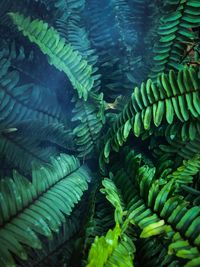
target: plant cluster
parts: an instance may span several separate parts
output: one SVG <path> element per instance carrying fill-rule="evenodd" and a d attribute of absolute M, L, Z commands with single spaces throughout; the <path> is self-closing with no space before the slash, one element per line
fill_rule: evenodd
<path fill-rule="evenodd" d="M 100 1 L 88 0 L 1 0 L 0 7 L 0 190 L 0 267 L 78 266 L 97 267 L 146 267 L 175 266 L 196 267 L 200 266 L 200 99 L 200 2 L 196 0 L 104 0 Z"/>

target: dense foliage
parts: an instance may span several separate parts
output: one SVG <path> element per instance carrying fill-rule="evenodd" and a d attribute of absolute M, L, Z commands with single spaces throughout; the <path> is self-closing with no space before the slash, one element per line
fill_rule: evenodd
<path fill-rule="evenodd" d="M 90 0 L 1 0 L 0 7 L 0 267 L 19 266 L 23 267 L 44 266 L 130 267 L 183 266 L 187 267 L 200 266 L 200 79 L 200 2 L 196 0 L 104 0 L 100 1 Z"/>

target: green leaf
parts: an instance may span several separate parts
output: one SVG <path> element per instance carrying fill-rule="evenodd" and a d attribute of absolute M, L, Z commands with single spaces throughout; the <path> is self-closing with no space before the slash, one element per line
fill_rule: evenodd
<path fill-rule="evenodd" d="M 69 216 L 75 206 L 80 200 L 84 192 L 88 188 L 87 184 L 90 178 L 88 171 L 83 167 L 81 167 L 78 160 L 75 157 L 62 154 L 58 159 L 52 159 L 51 165 L 43 167 L 37 164 L 33 164 L 32 182 L 30 182 L 16 172 L 13 175 L 13 179 L 9 178 L 5 180 L 3 178 L 0 182 L 0 195 L 5 200 L 0 203 L 0 216 L 2 219 L 0 233 L 0 243 L 5 245 L 0 247 L 0 254 L 3 259 L 8 259 L 6 264 L 0 266 L 8 266 L 9 262 L 14 262 L 9 251 L 22 259 L 26 260 L 28 248 L 38 249 L 42 249 L 42 243 L 40 239 L 40 235 L 52 239 L 53 232 L 59 232 L 59 228 L 66 220 L 66 215 Z"/>
<path fill-rule="evenodd" d="M 31 21 L 29 17 L 27 18 L 22 15 L 18 13 L 9 13 L 9 14 L 13 21 L 17 26 L 19 31 L 22 31 L 23 35 L 28 37 L 30 41 L 38 45 L 38 46 L 44 54 L 47 54 L 49 61 L 49 63 L 54 65 L 57 69 L 64 72 L 67 76 L 71 82 L 73 86 L 77 91 L 80 98 L 87 100 L 89 92 L 93 86 L 94 82 L 94 78 L 92 76 L 93 71 L 91 66 L 86 62 L 78 52 L 73 50 L 70 44 L 65 43 L 65 40 L 59 36 L 58 32 L 52 27 L 48 27 L 47 23 L 39 20 L 35 20 Z"/>

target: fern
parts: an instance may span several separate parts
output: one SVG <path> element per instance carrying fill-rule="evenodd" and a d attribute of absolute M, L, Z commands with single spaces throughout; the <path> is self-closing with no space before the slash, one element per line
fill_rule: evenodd
<path fill-rule="evenodd" d="M 72 111 L 73 115 L 71 120 L 75 123 L 73 132 L 75 136 L 75 142 L 77 146 L 78 156 L 81 158 L 85 158 L 92 157 L 97 147 L 97 143 L 100 137 L 101 132 L 103 127 L 104 120 L 104 106 L 103 95 L 98 93 L 101 88 L 101 84 L 100 75 L 98 74 L 99 70 L 96 66 L 98 58 L 95 54 L 95 50 L 93 49 L 87 32 L 85 26 L 84 28 L 83 20 L 80 14 L 82 10 L 81 6 L 78 5 L 78 7 L 70 11 L 70 16 L 66 19 L 58 20 L 56 24 L 59 33 L 72 45 L 73 49 L 77 50 L 81 55 L 89 64 L 93 66 L 93 72 L 94 84 L 92 89 L 89 94 L 88 102 L 73 97 L 72 102 L 76 104 Z"/>
<path fill-rule="evenodd" d="M 73 133 L 75 136 L 75 141 L 77 145 L 77 150 L 79 153 L 79 157 L 84 157 L 90 154 L 92 157 L 92 155 L 95 151 L 96 148 L 97 150 L 97 143 L 99 140 L 103 124 L 102 118 L 97 114 L 97 109 L 93 102 L 89 103 L 89 101 L 87 104 L 82 102 L 83 101 L 77 101 L 77 102 L 74 109 L 73 108 L 73 113 L 76 114 L 72 117 L 72 121 L 77 121 L 81 122 L 74 128 Z"/>
<path fill-rule="evenodd" d="M 96 185 L 95 188 L 92 192 L 91 190 L 90 199 L 90 211 L 84 230 L 85 233 L 84 238 L 83 250 L 84 256 L 87 256 L 88 250 L 91 246 L 96 236 L 100 236 L 105 235 L 108 231 L 110 229 L 114 227 L 113 215 L 114 213 L 113 206 L 105 199 L 103 195 L 99 190 L 99 185 L 96 189 Z"/>
<path fill-rule="evenodd" d="M 180 158 L 188 159 L 192 158 L 194 154 L 198 154 L 199 153 L 200 139 L 198 133 L 195 138 L 184 141 L 180 140 L 176 138 L 172 140 L 168 138 L 167 139 L 167 145 L 165 144 L 160 145 L 159 148 L 161 149 L 159 149 L 162 154 L 167 152 L 170 156 L 175 155 L 182 157 Z M 158 152 L 160 155 L 159 151 Z"/>
<path fill-rule="evenodd" d="M 200 26 L 200 20 L 198 15 L 200 10 L 200 6 L 198 1 L 188 0 L 190 1 L 167 1 L 166 5 L 169 7 L 171 4 L 171 11 L 162 17 L 160 21 L 160 25 L 158 30 L 158 34 L 159 40 L 155 45 L 154 50 L 155 55 L 154 58 L 154 67 L 152 68 L 152 72 L 151 77 L 155 77 L 159 73 L 168 71 L 171 69 L 179 70 L 178 69 L 182 68 L 181 61 L 183 57 L 187 47 L 188 43 L 193 43 L 195 40 L 195 34 L 190 29 Z"/>
<path fill-rule="evenodd" d="M 87 170 L 80 166 L 78 161 L 74 157 L 62 154 L 60 158 L 52 160 L 52 166 L 46 167 L 41 167 L 37 165 L 33 165 L 33 171 L 32 175 L 33 179 L 32 183 L 14 171 L 13 178 L 5 180 L 1 180 L 1 222 L 0 221 L 1 227 L 0 232 L 1 244 L 0 248 L 1 252 L 1 266 L 15 266 L 12 253 L 16 255 L 23 260 L 27 260 L 26 246 L 36 249 L 41 249 L 41 242 L 37 235 L 39 234 L 52 239 L 52 232 L 58 232 L 60 225 L 66 221 L 65 217 L 70 215 L 74 207 L 79 201 L 83 193 L 87 188 L 87 183 L 90 179 Z M 43 182 L 41 181 L 41 177 L 43 177 Z M 11 194 L 11 192 L 15 192 L 15 194 Z"/>
<path fill-rule="evenodd" d="M 9 1 L 2 0 L 0 6 L 0 181 L 0 266 L 80 266 L 178 266 L 200 266 L 200 207 L 200 190 L 199 87 L 200 81 L 199 62 L 200 54 L 199 50 L 200 6 L 198 0 L 169 0 L 165 1 L 149 0 L 103 0 L 99 2 L 91 0 L 33 0 Z M 87 188 L 92 176 L 94 177 L 91 187 Z M 85 163 L 82 167 L 75 156 Z M 99 176 L 99 171 L 103 176 L 102 180 Z"/>
<path fill-rule="evenodd" d="M 170 137 L 171 140 L 178 138 L 180 140 L 184 142 L 186 141 L 193 140 L 199 135 L 199 120 L 193 119 L 192 121 L 192 119 L 188 121 L 183 123 L 179 122 L 173 124 L 168 126 L 166 129 L 165 134 L 166 137 Z"/>
<path fill-rule="evenodd" d="M 4 127 L 9 127 L 28 119 L 35 119 L 42 120 L 45 124 L 58 122 L 62 118 L 60 107 L 52 107 L 48 104 L 44 105 L 40 103 L 39 99 L 42 94 L 40 88 L 31 84 L 22 85 L 22 86 L 18 85 L 19 80 L 19 76 L 17 72 L 13 71 L 8 73 L 4 76 L 0 78 L 0 99 L 2 102 L 0 109 L 1 114 L 0 117 L 0 124 Z"/>
<path fill-rule="evenodd" d="M 46 125 L 41 121 L 27 120 L 17 125 L 17 134 L 18 134 L 25 137 L 29 135 L 29 138 L 33 138 L 31 139 L 39 142 L 37 143 L 41 143 L 41 147 L 44 143 L 54 146 L 62 147 L 64 149 L 69 150 L 73 150 L 74 148 L 74 142 L 73 137 L 72 130 L 66 128 L 66 123 L 65 125 L 60 123 L 53 123 Z"/>
<path fill-rule="evenodd" d="M 61 14 L 61 19 L 65 19 L 72 13 L 77 11 L 78 10 L 83 9 L 85 4 L 85 0 L 76 0 L 78 1 L 72 0 L 56 0 L 54 4 L 57 9 L 58 9 L 60 14 Z"/>
<path fill-rule="evenodd" d="M 3 131 L 0 135 L 0 152 L 1 156 L 5 158 L 6 162 L 15 169 L 17 169 L 21 173 L 30 174 L 30 166 L 33 161 L 41 164 L 45 164 L 49 162 L 49 158 L 54 155 L 58 155 L 60 151 L 59 148 L 65 149 L 69 151 L 74 149 L 72 145 L 72 141 L 70 138 L 70 134 L 64 130 L 62 126 L 58 124 L 45 126 L 41 125 L 42 123 L 31 121 L 22 124 L 16 125 L 16 131 Z M 66 143 L 67 141 L 71 142 L 71 147 Z M 57 136 L 55 141 L 54 134 L 58 135 Z"/>
<path fill-rule="evenodd" d="M 133 266 L 133 256 L 135 249 L 134 245 L 130 237 L 126 233 L 128 226 L 127 221 L 123 222 L 124 211 L 123 210 L 123 203 L 119 196 L 119 193 L 112 182 L 108 179 L 104 179 L 102 183 L 104 187 L 101 192 L 106 194 L 106 197 L 111 203 L 115 208 L 115 219 L 116 225 L 113 230 L 109 230 L 105 236 L 99 237 L 101 238 L 96 237 L 94 242 L 91 247 L 89 254 L 87 267 L 97 266 L 101 267 L 102 266 Z"/>
<path fill-rule="evenodd" d="M 98 63 L 99 71 L 105 75 L 102 75 L 103 92 L 107 101 L 113 100 L 122 93 L 119 88 L 122 88 L 124 94 L 129 95 L 132 86 L 132 82 L 137 74 L 136 69 L 136 64 L 138 64 L 138 56 L 135 56 L 134 51 L 135 47 L 136 33 L 133 26 L 131 28 L 131 14 L 129 6 L 125 1 L 103 1 L 101 5 L 92 1 L 86 1 L 86 15 L 90 18 L 87 22 L 89 34 L 92 44 L 98 55 Z M 101 16 L 101 20 L 97 19 Z M 125 30 L 128 36 L 126 37 Z M 122 56 L 127 53 L 127 56 Z"/>
<path fill-rule="evenodd" d="M 36 21 L 31 21 L 30 18 L 26 18 L 18 13 L 11 13 L 10 15 L 14 22 L 18 27 L 19 31 L 22 31 L 23 34 L 28 37 L 30 41 L 38 45 L 42 52 L 49 57 L 49 63 L 54 65 L 57 69 L 64 72 L 67 76 L 71 82 L 73 86 L 77 91 L 80 98 L 84 98 L 86 100 L 88 96 L 88 92 L 90 91 L 92 87 L 94 82 L 92 76 L 92 68 L 88 65 L 86 61 L 82 59 L 78 52 L 74 52 L 70 44 L 66 44 L 65 42 L 52 27 L 48 27 L 48 25 L 42 21 L 34 20 Z M 51 38 L 51 42 L 49 41 Z"/>
<path fill-rule="evenodd" d="M 178 167 L 178 169 L 171 174 L 168 175 L 166 179 L 173 179 L 177 182 L 175 183 L 185 183 L 187 184 L 192 182 L 193 180 L 193 176 L 194 176 L 199 172 L 200 168 L 200 157 L 197 153 L 197 155 L 195 155 L 190 159 L 188 160 L 184 160 L 182 166 Z"/>
<path fill-rule="evenodd" d="M 127 216 L 134 225 L 142 230 L 139 238 L 148 238 L 157 235 L 166 235 L 172 241 L 169 244 L 168 250 L 169 254 L 173 254 L 180 258 L 191 260 L 195 259 L 199 257 L 198 229 L 194 226 L 199 222 L 199 207 L 188 208 L 188 203 L 181 196 L 176 193 L 176 189 L 178 185 L 176 175 L 172 175 L 170 180 L 168 182 L 161 179 L 155 179 L 154 174 L 156 170 L 145 166 L 140 167 L 136 172 L 135 170 L 135 175 L 130 172 L 132 163 L 131 157 L 129 155 L 124 166 L 126 169 L 119 171 L 114 175 L 113 180 L 117 187 L 120 187 L 121 194 L 125 201 L 128 212 Z M 184 175 L 181 177 L 181 168 L 179 171 L 180 175 L 178 177 L 184 181 Z M 189 266 L 193 263 L 189 261 L 185 266 Z M 183 174 L 185 171 L 183 168 Z"/>
<path fill-rule="evenodd" d="M 136 136 L 140 135 L 142 131 L 146 131 L 150 130 L 152 121 L 156 127 L 160 126 L 163 120 L 165 119 L 167 123 L 172 124 L 175 119 L 184 122 L 189 120 L 189 118 L 197 118 L 199 115 L 199 92 L 198 94 L 199 84 L 197 74 L 194 69 L 189 69 L 180 70 L 177 76 L 178 80 L 176 80 L 176 75 L 172 70 L 169 75 L 162 74 L 162 75 L 158 77 L 158 81 L 156 85 L 150 80 L 142 84 L 140 88 L 136 87 L 131 97 L 131 101 L 127 104 L 108 133 L 104 150 L 104 157 L 108 159 L 111 148 L 116 151 L 118 151 L 120 146 L 126 141 L 131 129 Z"/>
<path fill-rule="evenodd" d="M 81 219 L 86 209 L 82 203 L 79 203 L 68 217 L 66 217 L 66 220 L 59 229 L 59 232 L 53 234 L 53 238 L 45 240 L 45 243 L 43 243 L 42 250 L 31 250 L 30 255 L 28 261 L 18 260 L 22 266 L 36 266 L 41 267 L 47 264 L 52 267 L 57 264 L 61 265 L 64 261 L 67 262 L 69 261 L 73 251 L 74 246 L 75 238 L 74 238 L 80 230 L 82 224 Z M 84 197 L 81 201 L 84 202 Z"/>
<path fill-rule="evenodd" d="M 89 256 L 87 267 L 99 266 L 100 267 L 107 266 L 105 267 L 114 266 L 133 266 L 132 261 L 132 255 L 130 255 L 130 250 L 133 249 L 133 245 L 130 239 L 125 238 L 125 240 L 119 241 L 120 235 L 120 228 L 116 226 L 113 230 L 109 230 L 105 237 L 96 238 L 94 242 L 90 251 Z"/>
<path fill-rule="evenodd" d="M 150 238 L 146 239 L 140 239 L 138 243 L 137 249 L 137 253 L 136 257 L 138 257 L 138 261 L 140 262 L 140 266 L 144 266 L 148 267 L 153 266 L 171 266 L 169 267 L 176 266 L 180 266 L 182 263 L 173 256 L 175 255 L 169 255 L 167 250 L 167 246 L 169 241 L 161 239 L 162 238 Z"/>

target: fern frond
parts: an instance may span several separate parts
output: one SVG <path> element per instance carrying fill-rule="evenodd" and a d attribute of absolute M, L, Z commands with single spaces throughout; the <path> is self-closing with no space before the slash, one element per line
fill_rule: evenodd
<path fill-rule="evenodd" d="M 2 200 L 1 203 L 0 240 L 1 238 L 0 246 L 1 256 L 0 261 L 2 266 L 15 266 L 12 254 L 14 254 L 23 260 L 27 260 L 26 246 L 35 249 L 42 249 L 41 241 L 38 237 L 38 234 L 51 238 L 53 232 L 58 232 L 60 227 L 66 220 L 65 216 L 69 216 L 75 206 L 80 200 L 84 192 L 87 188 L 87 184 L 90 179 L 89 173 L 84 167 L 80 167 L 78 160 L 72 156 L 62 155 L 56 159 L 52 159 L 52 166 L 41 167 L 33 163 L 32 183 L 14 171 L 13 178 L 0 181 L 1 195 Z"/>
<path fill-rule="evenodd" d="M 75 107 L 73 110 L 74 115 L 72 118 L 72 122 L 79 122 L 79 124 L 74 128 L 73 133 L 75 136 L 75 142 L 77 146 L 77 149 L 81 158 L 88 156 L 92 156 L 95 151 L 96 147 L 97 149 L 97 144 L 100 138 L 101 132 L 103 126 L 103 122 L 101 117 L 97 115 L 98 109 L 91 100 L 91 102 L 86 103 L 80 100 L 76 102 Z"/>
<path fill-rule="evenodd" d="M 113 252 L 116 248 L 118 244 L 118 240 L 120 235 L 120 228 L 116 226 L 114 230 L 109 230 L 105 237 L 101 237 L 101 238 L 96 237 L 94 242 L 89 253 L 89 255 L 87 267 L 97 266 L 97 264 L 101 267 L 105 266 L 105 265 L 107 262 L 109 257 Z M 102 252 L 103 249 L 103 254 Z"/>
<path fill-rule="evenodd" d="M 125 267 L 125 266 L 129 267 L 133 267 L 133 254 L 130 253 L 134 251 L 134 246 L 132 240 L 130 239 L 125 235 L 121 237 L 121 231 L 118 225 L 113 230 L 109 230 L 105 237 L 104 236 L 99 238 L 97 236 L 91 248 L 89 254 L 87 267 L 93 267 L 97 266 L 101 267 L 118 266 Z"/>
<path fill-rule="evenodd" d="M 200 123 L 198 119 L 191 119 L 188 121 L 183 123 L 181 122 L 177 122 L 167 126 L 166 130 L 165 131 L 165 136 L 173 140 L 174 139 L 179 139 L 179 140 L 184 142 L 187 141 L 187 142 L 191 140 L 192 142 L 200 133 Z"/>
<path fill-rule="evenodd" d="M 200 5 L 198 1 L 189 0 L 187 1 L 167 1 L 166 6 L 172 10 L 162 17 L 160 21 L 160 25 L 158 29 L 158 35 L 159 41 L 155 44 L 154 51 L 155 54 L 154 59 L 154 68 L 153 66 L 151 77 L 155 78 L 159 72 L 166 72 L 172 69 L 178 70 L 182 68 L 181 61 L 183 57 L 189 43 L 195 43 L 195 33 L 190 29 L 195 28 L 200 26 L 200 20 L 199 15 L 200 9 Z"/>
<path fill-rule="evenodd" d="M 133 51 L 135 47 L 134 45 L 135 45 L 137 38 L 138 37 L 134 29 L 133 25 L 133 21 L 132 12 L 129 3 L 126 2 L 128 1 L 121 0 L 117 0 L 115 1 L 111 1 L 111 6 L 113 10 L 115 16 L 116 26 L 118 29 L 119 36 L 123 46 L 127 53 L 127 57 L 129 57 L 131 49 Z"/>
<path fill-rule="evenodd" d="M 128 227 L 128 223 L 124 222 L 123 221 L 124 212 L 123 207 L 123 202 L 121 198 L 118 190 L 110 179 L 105 178 L 102 183 L 104 187 L 100 191 L 105 194 L 108 200 L 115 208 L 115 221 L 116 225 L 113 230 L 110 229 L 105 236 L 99 237 L 101 238 L 96 237 L 94 242 L 91 247 L 89 254 L 88 261 L 88 266 L 113 266 L 133 266 L 133 257 L 135 249 L 133 242 L 126 232 Z M 101 250 L 104 253 L 100 253 Z"/>
<path fill-rule="evenodd" d="M 66 41 L 70 43 L 72 45 L 73 49 L 79 51 L 79 52 L 86 61 L 91 65 L 93 65 L 97 63 L 97 59 L 98 57 L 95 52 L 96 52 L 92 47 L 91 42 L 90 40 L 81 16 L 82 15 L 77 12 L 77 10 L 70 15 L 68 19 L 64 20 L 60 19 L 56 21 L 56 28 L 61 36 L 66 39 Z"/>
<path fill-rule="evenodd" d="M 120 88 L 122 88 L 125 95 L 130 93 L 132 84 L 130 79 L 134 79 L 136 73 L 136 68 L 138 57 L 134 55 L 135 41 L 136 37 L 134 27 L 131 27 L 131 13 L 128 5 L 126 1 L 103 1 L 101 6 L 93 1 L 86 1 L 86 16 L 88 15 L 89 20 L 87 20 L 89 35 L 93 47 L 98 55 L 98 64 L 99 72 L 103 74 L 101 80 L 103 85 L 102 89 L 105 96 L 106 100 L 111 101 L 121 94 Z M 128 35 L 124 34 L 124 30 L 128 32 Z M 126 17 L 127 13 L 129 17 Z M 105 26 L 109 24 L 109 27 Z"/>
<path fill-rule="evenodd" d="M 95 151 L 100 136 L 104 121 L 104 110 L 103 95 L 98 93 L 101 87 L 101 83 L 100 76 L 98 73 L 98 67 L 96 67 L 98 57 L 95 52 L 96 52 L 92 47 L 92 45 L 85 27 L 80 8 L 70 10 L 71 13 L 67 19 L 61 19 L 56 21 L 56 24 L 59 34 L 65 38 L 67 42 L 71 44 L 74 50 L 78 51 L 81 55 L 93 68 L 93 72 L 94 84 L 92 89 L 90 92 L 87 102 L 78 99 L 77 100 L 75 96 L 72 101 L 75 102 L 75 106 L 72 111 L 73 113 L 72 122 L 75 122 L 74 132 L 77 149 L 79 154 L 78 156 L 83 158 L 87 157 L 91 158 Z"/>
<path fill-rule="evenodd" d="M 113 182 L 109 179 L 104 178 L 103 182 L 102 180 L 102 184 L 104 187 L 99 191 L 104 194 L 105 194 L 108 201 L 114 206 L 115 210 L 115 222 L 120 225 L 122 224 L 122 222 L 124 214 L 124 204 L 119 192 L 119 191 Z"/>
<path fill-rule="evenodd" d="M 149 131 L 153 123 L 157 128 L 164 121 L 169 124 L 172 124 L 175 119 L 184 122 L 189 120 L 189 118 L 198 118 L 200 113 L 199 98 L 199 79 L 195 70 L 191 68 L 186 68 L 183 70 L 179 71 L 177 77 L 174 72 L 170 71 L 169 75 L 163 74 L 158 77 L 157 85 L 150 80 L 142 84 L 140 88 L 136 87 L 131 97 L 131 99 L 119 116 L 109 132 L 108 132 L 104 149 L 104 156 L 107 161 L 111 150 L 118 151 L 120 146 L 126 141 L 132 128 L 135 136 L 139 136 L 142 131 Z"/>
<path fill-rule="evenodd" d="M 169 174 L 166 178 L 167 180 L 174 179 L 176 183 L 181 183 L 185 184 L 192 183 L 193 179 L 193 175 L 194 177 L 200 170 L 200 156 L 199 154 L 195 154 L 191 159 L 187 160 L 183 160 L 183 162 L 182 166 L 178 167 L 178 169 L 171 174 Z"/>
<path fill-rule="evenodd" d="M 51 123 L 47 125 L 44 125 L 43 121 L 28 120 L 23 122 L 16 125 L 17 130 L 17 134 L 23 137 L 30 136 L 28 137 L 32 140 L 38 141 L 41 145 L 46 144 L 50 146 L 58 146 L 66 150 L 74 150 L 74 146 L 75 146 L 73 138 L 72 130 L 71 129 L 67 129 L 66 124 L 56 123 Z"/>
<path fill-rule="evenodd" d="M 41 163 L 45 164 L 49 162 L 49 156 L 53 156 L 53 151 L 51 150 L 45 150 L 40 148 L 38 142 L 34 140 L 30 142 L 29 136 L 25 138 L 13 133 L 14 134 L 1 134 L 0 139 L 0 147 L 1 155 L 5 157 L 7 163 L 14 167 L 15 168 L 20 170 L 27 174 L 30 170 L 30 163 L 34 160 L 39 163 Z"/>
<path fill-rule="evenodd" d="M 87 260 L 88 252 L 96 236 L 102 236 L 107 234 L 108 230 L 114 228 L 115 224 L 114 219 L 113 221 L 114 210 L 113 206 L 107 201 L 102 193 L 100 193 L 99 188 L 100 184 L 99 184 L 98 180 L 93 180 L 93 184 L 92 189 L 90 192 L 89 201 L 89 206 L 88 208 L 89 212 L 87 215 L 86 222 L 84 228 L 83 244 L 82 248 L 83 260 L 83 264 L 86 265 Z"/>
<path fill-rule="evenodd" d="M 164 240 L 160 238 L 148 238 L 146 239 L 140 239 L 136 247 L 136 253 L 137 251 L 136 257 L 141 267 L 149 267 L 153 266 L 157 267 L 164 266 L 170 266 L 170 267 L 183 265 L 183 262 L 182 262 L 177 258 L 173 255 L 169 255 L 167 249 L 167 247 L 169 242 L 168 240 Z"/>
<path fill-rule="evenodd" d="M 13 71 L 8 73 L 0 78 L 0 99 L 1 103 L 0 110 L 0 125 L 3 127 L 12 127 L 18 123 L 28 119 L 36 119 L 41 120 L 46 124 L 50 123 L 57 122 L 62 118 L 61 111 L 60 107 L 56 106 L 52 107 L 49 103 L 46 104 L 42 103 L 40 98 L 41 94 L 41 89 L 33 84 L 28 84 L 20 86 L 19 83 L 19 74 L 15 71 Z M 8 67 L 4 65 L 6 69 Z"/>
<path fill-rule="evenodd" d="M 105 236 L 100 237 L 96 237 L 94 242 L 91 247 L 89 254 L 88 261 L 88 266 L 133 266 L 133 260 L 135 251 L 135 247 L 133 241 L 133 237 L 134 236 L 130 237 L 130 232 L 129 230 L 130 222 L 129 218 L 126 218 L 127 213 L 125 209 L 124 201 L 121 194 L 120 190 L 116 187 L 112 180 L 105 177 L 102 182 L 103 188 L 99 191 L 104 194 L 105 194 L 106 198 L 112 205 L 115 209 L 114 218 L 116 225 L 113 230 L 110 229 Z M 113 240 L 110 243 L 108 239 Z M 102 218 L 103 221 L 107 221 L 106 220 Z M 101 250 L 104 253 L 100 253 Z"/>
<path fill-rule="evenodd" d="M 92 76 L 92 67 L 88 65 L 86 61 L 82 59 L 81 55 L 77 51 L 73 51 L 73 50 L 70 44 L 66 44 L 64 39 L 62 39 L 54 28 L 48 26 L 48 24 L 42 21 L 36 20 L 31 21 L 30 17 L 26 18 L 22 15 L 18 13 L 9 13 L 13 21 L 17 26 L 20 32 L 22 30 L 23 35 L 27 36 L 30 41 L 38 45 L 38 46 L 44 54 L 47 54 L 50 64 L 54 65 L 57 69 L 64 72 L 67 76 L 76 90 L 80 98 L 87 99 L 89 92 L 93 86 L 94 81 Z"/>
<path fill-rule="evenodd" d="M 169 138 L 166 139 L 167 142 L 167 146 L 166 144 L 163 144 L 159 146 L 159 150 L 162 152 L 160 153 L 169 153 L 169 156 L 174 155 L 180 156 L 181 158 L 185 159 L 189 159 L 193 157 L 194 155 L 199 153 L 200 143 L 200 138 L 198 133 L 194 139 L 195 140 L 189 140 L 183 141 L 177 138 L 176 138 L 172 140 Z M 159 154 L 159 151 L 155 151 L 158 152 Z"/>
<path fill-rule="evenodd" d="M 26 174 L 30 174 L 30 170 L 31 162 L 35 161 L 39 164 L 45 164 L 49 162 L 50 157 L 59 154 L 59 147 L 68 150 L 73 149 L 73 146 L 67 144 L 67 141 L 70 141 L 70 135 L 64 131 L 64 129 L 58 124 L 55 125 L 41 126 L 41 123 L 32 121 L 27 122 L 17 126 L 17 131 L 11 132 L 4 132 L 0 133 L 0 153 L 7 163 L 15 169 L 19 170 L 20 173 Z M 51 137 L 54 133 L 59 134 L 55 137 Z M 38 128 L 35 127 L 38 126 Z M 26 130 L 23 129 L 26 128 Z"/>
<path fill-rule="evenodd" d="M 97 65 L 99 59 L 95 49 L 92 47 L 92 43 L 89 37 L 89 35 L 84 24 L 84 20 L 83 20 L 81 11 L 73 8 L 68 18 L 64 20 L 65 19 L 60 19 L 56 21 L 56 28 L 61 37 L 64 37 L 68 43 L 70 43 L 72 47 L 75 51 L 78 51 L 83 58 L 85 60 L 89 63 L 88 64 L 92 66 L 92 74 L 94 81 L 92 92 L 98 92 L 101 86 L 101 82 L 100 79 L 101 75 L 99 73 L 99 69 Z"/>
<path fill-rule="evenodd" d="M 73 251 L 77 233 L 79 232 L 82 225 L 82 217 L 86 211 L 85 202 L 83 197 L 80 203 L 75 207 L 70 216 L 66 217 L 66 220 L 59 229 L 59 231 L 53 233 L 53 238 L 44 241 L 42 245 L 42 250 L 30 250 L 29 256 L 28 261 L 18 260 L 20 265 L 24 267 L 42 267 L 48 264 L 49 267 L 53 267 L 58 264 L 60 265 L 69 261 Z"/>
<path fill-rule="evenodd" d="M 58 9 L 61 19 L 66 19 L 72 13 L 78 12 L 83 10 L 85 5 L 85 0 L 57 0 L 55 1 L 54 2 L 54 6 Z"/>
<path fill-rule="evenodd" d="M 128 2 L 130 6 L 132 11 L 132 15 L 133 19 L 132 20 L 133 26 L 137 31 L 140 35 L 143 31 L 144 33 L 144 19 L 143 19 L 146 13 L 147 5 L 148 1 L 138 0 L 129 0 Z"/>
<path fill-rule="evenodd" d="M 142 230 L 139 238 L 148 238 L 157 235 L 166 235 L 171 241 L 168 248 L 169 254 L 173 254 L 180 258 L 190 260 L 199 257 L 200 253 L 199 248 L 199 229 L 195 226 L 199 224 L 200 215 L 199 217 L 200 211 L 199 207 L 195 206 L 191 208 L 188 207 L 188 203 L 181 196 L 176 193 L 177 186 L 176 182 L 177 176 L 175 179 L 171 179 L 168 182 L 162 179 L 155 179 L 155 170 L 146 166 L 139 167 L 139 168 L 135 175 L 128 171 L 128 170 L 125 164 L 126 169 L 119 171 L 114 175 L 113 180 L 117 187 L 120 188 L 121 193 L 124 197 L 128 214 L 127 216 L 131 219 L 133 224 Z M 129 159 L 126 164 L 130 165 L 132 163 L 128 163 Z M 179 179 L 182 179 L 181 175 L 179 175 Z"/>

